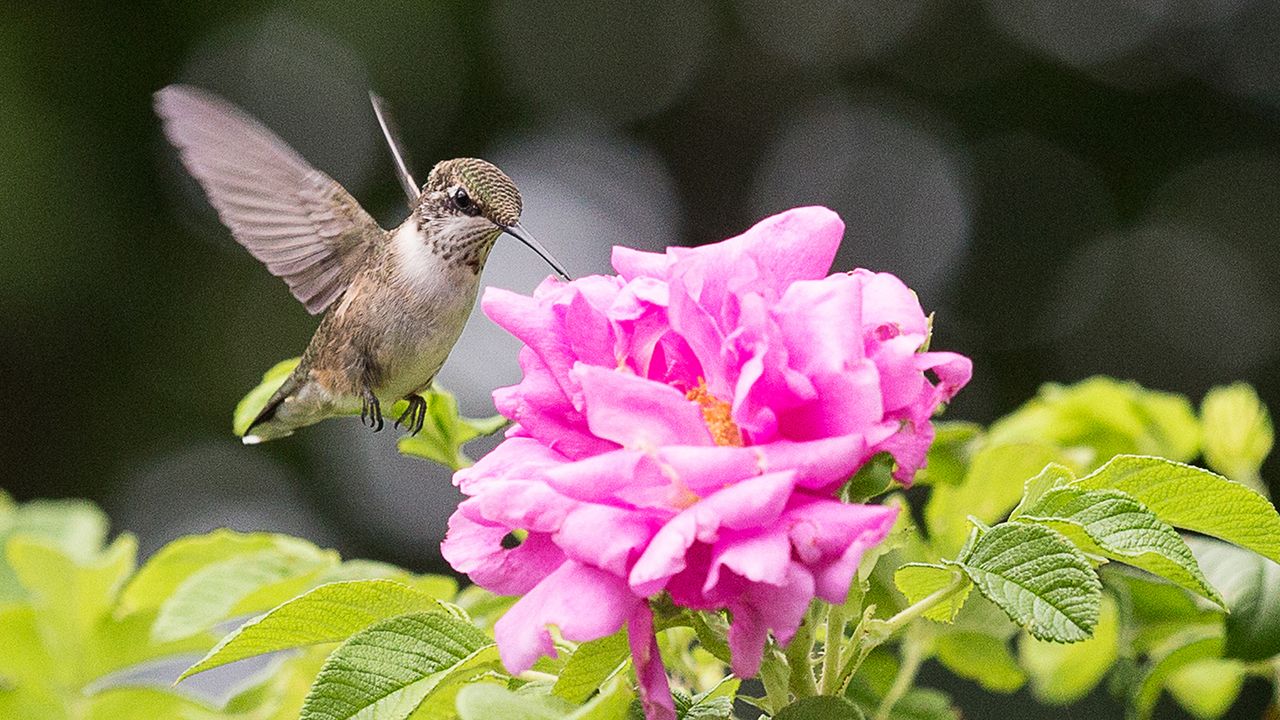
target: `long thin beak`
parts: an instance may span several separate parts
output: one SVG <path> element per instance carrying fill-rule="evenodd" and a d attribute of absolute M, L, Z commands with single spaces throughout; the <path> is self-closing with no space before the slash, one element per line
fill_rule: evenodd
<path fill-rule="evenodd" d="M 557 274 L 565 280 L 572 280 L 560 263 L 518 222 L 510 226 L 503 227 L 504 232 L 514 237 L 531 249 L 543 259 Z"/>

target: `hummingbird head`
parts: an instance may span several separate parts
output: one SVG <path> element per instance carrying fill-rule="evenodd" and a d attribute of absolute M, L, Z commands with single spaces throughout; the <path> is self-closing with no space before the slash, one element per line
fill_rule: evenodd
<path fill-rule="evenodd" d="M 440 162 L 432 170 L 423 189 L 420 202 L 428 207 L 431 215 L 450 217 L 473 217 L 488 221 L 499 230 L 518 224 L 522 208 L 522 199 L 519 191 L 512 180 L 496 166 L 484 160 L 473 158 L 459 158 Z"/>
<path fill-rule="evenodd" d="M 492 163 L 476 158 L 459 158 L 440 162 L 433 168 L 420 194 L 417 215 L 421 227 L 428 228 L 433 220 L 449 219 L 456 242 L 467 247 L 461 255 L 477 272 L 497 236 L 503 233 L 510 234 L 532 249 L 562 277 L 568 279 L 565 269 L 519 223 L 522 207 L 521 194 L 511 179 Z"/>

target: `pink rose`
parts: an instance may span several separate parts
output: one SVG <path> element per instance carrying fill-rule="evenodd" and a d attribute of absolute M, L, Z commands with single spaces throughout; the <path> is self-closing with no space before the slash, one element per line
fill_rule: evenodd
<path fill-rule="evenodd" d="M 699 248 L 670 248 L 665 255 L 614 248 L 615 276 L 544 282 L 532 298 L 488 288 L 482 306 L 490 318 L 526 343 L 521 352 L 522 382 L 494 393 L 497 409 L 514 422 L 505 441 L 473 467 L 456 473 L 455 482 L 469 497 L 452 517 L 442 552 L 453 566 L 495 593 L 523 596 L 494 627 L 503 661 L 512 673 L 528 669 L 540 655 L 554 654 L 549 624 L 571 642 L 603 638 L 627 624 L 649 720 L 676 716 L 653 638 L 647 599 L 665 591 L 677 605 L 697 610 L 729 609 L 733 670 L 744 678 L 757 673 L 768 633 L 787 644 L 813 598 L 842 603 L 864 551 L 882 540 L 896 517 L 891 507 L 839 503 L 833 495 L 876 452 L 892 453 L 904 484 L 923 463 L 934 432 L 929 418 L 970 378 L 971 362 L 955 353 L 920 352 L 929 327 L 915 294 L 894 276 L 862 270 L 826 276 L 844 230 L 842 222 L 828 209 L 809 206 L 768 218 L 738 237 Z M 503 541 L 513 529 L 528 532 L 519 547 L 504 548 Z"/>

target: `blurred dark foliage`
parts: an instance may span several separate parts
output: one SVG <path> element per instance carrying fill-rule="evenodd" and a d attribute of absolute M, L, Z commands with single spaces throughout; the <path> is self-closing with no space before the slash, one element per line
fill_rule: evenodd
<path fill-rule="evenodd" d="M 578 274 L 607 271 L 607 245 L 620 242 L 653 248 L 718 240 L 787 205 L 819 203 L 839 209 L 849 226 L 839 269 L 860 265 L 900 273 L 938 314 L 935 346 L 972 355 L 977 373 L 950 416 L 985 421 L 1018 405 L 1042 383 L 1106 373 L 1199 398 L 1211 385 L 1241 379 L 1254 383 L 1272 408 L 1280 408 L 1280 295 L 1273 284 L 1280 248 L 1280 12 L 1271 0 L 988 0 L 984 3 L 925 0 L 679 3 L 503 2 L 264 3 L 235 0 L 221 3 L 9 3 L 0 8 L 0 393 L 4 401 L 0 486 L 17 497 L 87 496 L 103 503 L 151 549 L 175 534 L 223 524 L 303 533 L 351 553 L 438 569 L 435 544 L 453 501 L 445 474 L 396 459 L 388 437 L 372 442 L 356 424 L 335 422 L 263 449 L 240 448 L 230 434 L 230 409 L 272 363 L 301 351 L 316 322 L 220 226 L 161 138 L 150 106 L 152 91 L 177 80 L 205 86 L 246 107 L 348 187 L 387 225 L 400 221 L 401 198 L 363 93 L 374 87 L 392 102 L 421 177 L 437 158 L 480 154 L 502 163 L 526 190 L 526 222 Z M 488 389 L 515 380 L 514 345 L 477 321 L 443 377 L 473 414 L 485 414 Z M 514 248 L 494 255 L 486 282 L 527 291 L 546 271 Z M 972 717 L 1031 712 L 1023 695 L 988 706 L 972 692 L 961 699 Z M 1117 703 L 1096 697 L 1084 713 L 1116 715 Z M 1263 474 L 1277 487 L 1274 459 Z"/>

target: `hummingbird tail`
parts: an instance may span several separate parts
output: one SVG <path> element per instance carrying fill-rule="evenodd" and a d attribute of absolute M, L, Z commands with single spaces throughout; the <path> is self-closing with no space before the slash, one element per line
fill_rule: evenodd
<path fill-rule="evenodd" d="M 285 401 L 289 397 L 297 390 L 300 384 L 300 379 L 296 372 L 288 377 L 267 402 L 263 409 L 249 425 L 242 438 L 242 442 L 247 445 L 258 444 L 262 442 L 290 435 L 295 429 L 279 422 L 275 422 L 278 411 Z"/>

